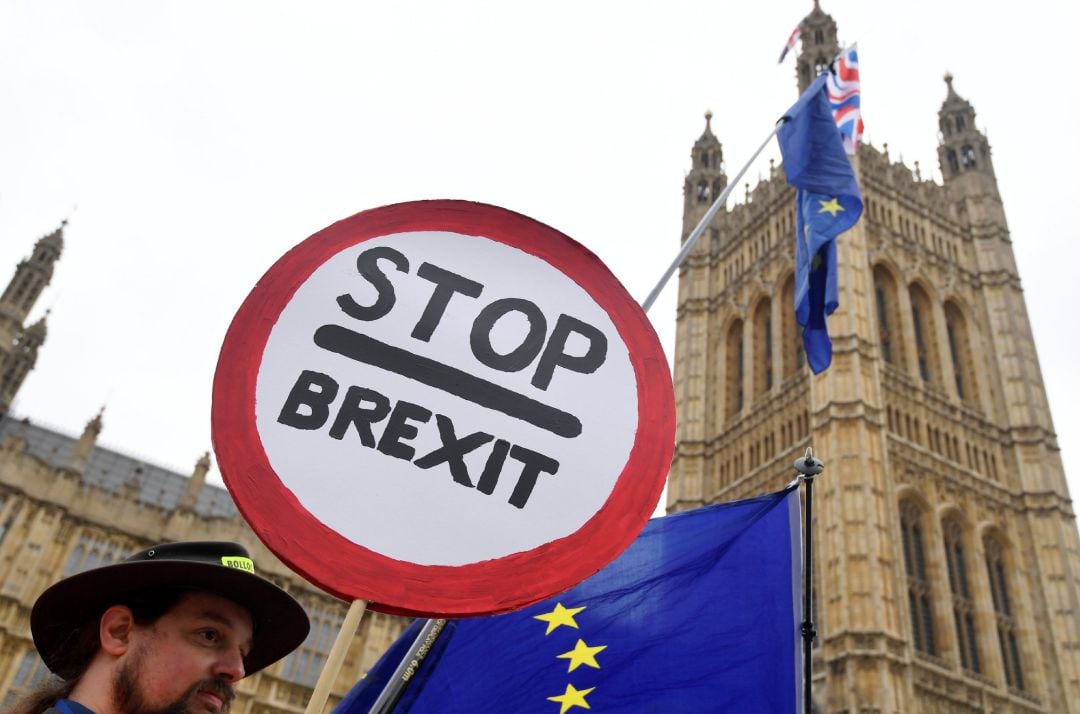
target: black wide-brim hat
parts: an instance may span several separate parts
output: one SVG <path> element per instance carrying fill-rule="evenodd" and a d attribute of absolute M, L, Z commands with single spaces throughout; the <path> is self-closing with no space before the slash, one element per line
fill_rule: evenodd
<path fill-rule="evenodd" d="M 31 611 L 31 631 L 36 648 L 49 669 L 64 679 L 78 677 L 86 662 L 71 662 L 72 635 L 86 625 L 97 621 L 106 609 L 139 592 L 168 590 L 211 593 L 235 602 L 249 611 L 254 624 L 251 650 L 244 660 L 245 677 L 281 659 L 301 644 L 309 632 L 309 620 L 301 605 L 281 588 L 256 574 L 249 554 L 241 545 L 229 542 L 180 542 L 152 546 L 118 563 L 86 571 L 64 579 L 45 590 L 36 601 Z"/>

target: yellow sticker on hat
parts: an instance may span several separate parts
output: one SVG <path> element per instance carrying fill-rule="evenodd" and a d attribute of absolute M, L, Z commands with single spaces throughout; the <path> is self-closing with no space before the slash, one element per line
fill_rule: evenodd
<path fill-rule="evenodd" d="M 225 566 L 246 571 L 247 572 L 254 574 L 255 570 L 253 561 L 249 558 L 237 556 L 224 556 L 220 559 Z"/>

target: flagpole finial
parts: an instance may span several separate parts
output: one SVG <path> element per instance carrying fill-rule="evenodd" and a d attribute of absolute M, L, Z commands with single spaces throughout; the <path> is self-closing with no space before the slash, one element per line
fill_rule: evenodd
<path fill-rule="evenodd" d="M 794 462 L 794 468 L 804 477 L 809 479 L 821 473 L 824 468 L 824 462 L 814 457 L 811 447 L 807 447 L 805 455 Z"/>

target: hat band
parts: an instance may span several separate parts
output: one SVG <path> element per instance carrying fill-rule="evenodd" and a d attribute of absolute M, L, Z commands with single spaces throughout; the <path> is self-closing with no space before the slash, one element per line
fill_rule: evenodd
<path fill-rule="evenodd" d="M 222 556 L 221 559 L 222 564 L 228 567 L 241 570 L 255 575 L 254 562 L 249 558 L 238 556 Z"/>

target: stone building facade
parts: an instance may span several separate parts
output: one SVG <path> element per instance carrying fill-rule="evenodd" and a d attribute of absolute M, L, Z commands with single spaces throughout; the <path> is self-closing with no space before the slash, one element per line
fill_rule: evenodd
<path fill-rule="evenodd" d="M 888 150 L 862 145 L 853 161 L 866 205 L 860 222 L 839 238 L 840 307 L 828 322 L 835 349 L 831 367 L 816 377 L 807 370 L 793 314 L 794 195 L 778 166 L 737 205 L 718 214 L 680 272 L 675 363 L 678 445 L 670 480 L 668 509 L 674 511 L 779 489 L 792 475 L 791 463 L 809 446 L 828 464 L 815 492 L 815 699 L 821 711 L 832 713 L 1080 712 L 1080 539 L 1057 445 L 988 141 L 976 125 L 974 109 L 946 76 L 946 97 L 938 115 L 941 184 L 890 158 Z M 692 148 L 692 167 L 685 179 L 684 236 L 689 234 L 727 182 L 720 143 L 707 120 L 705 131 Z M 797 75 L 801 89 L 839 52 L 836 23 L 816 5 L 803 22 Z"/>
<path fill-rule="evenodd" d="M 15 275 L 0 298 L 0 710 L 50 675 L 33 648 L 29 627 L 29 610 L 40 592 L 60 578 L 117 560 L 154 543 L 176 540 L 233 540 L 244 544 L 252 554 L 258 572 L 293 594 L 304 606 L 312 621 L 311 633 L 301 647 L 280 662 L 239 682 L 233 713 L 303 712 L 347 609 L 347 604 L 327 595 L 294 574 L 264 547 L 240 516 L 226 489 L 204 482 L 210 466 L 209 453 L 198 459 L 190 475 L 180 474 L 98 445 L 105 414 L 96 414 L 77 438 L 15 416 L 8 409 L 45 339 L 45 318 L 24 326 L 33 305 L 49 281 L 63 248 L 63 226 L 37 241 L 29 257 L 18 265 Z M 327 705 L 328 712 L 402 631 L 408 620 L 368 611 L 349 649 Z"/>

